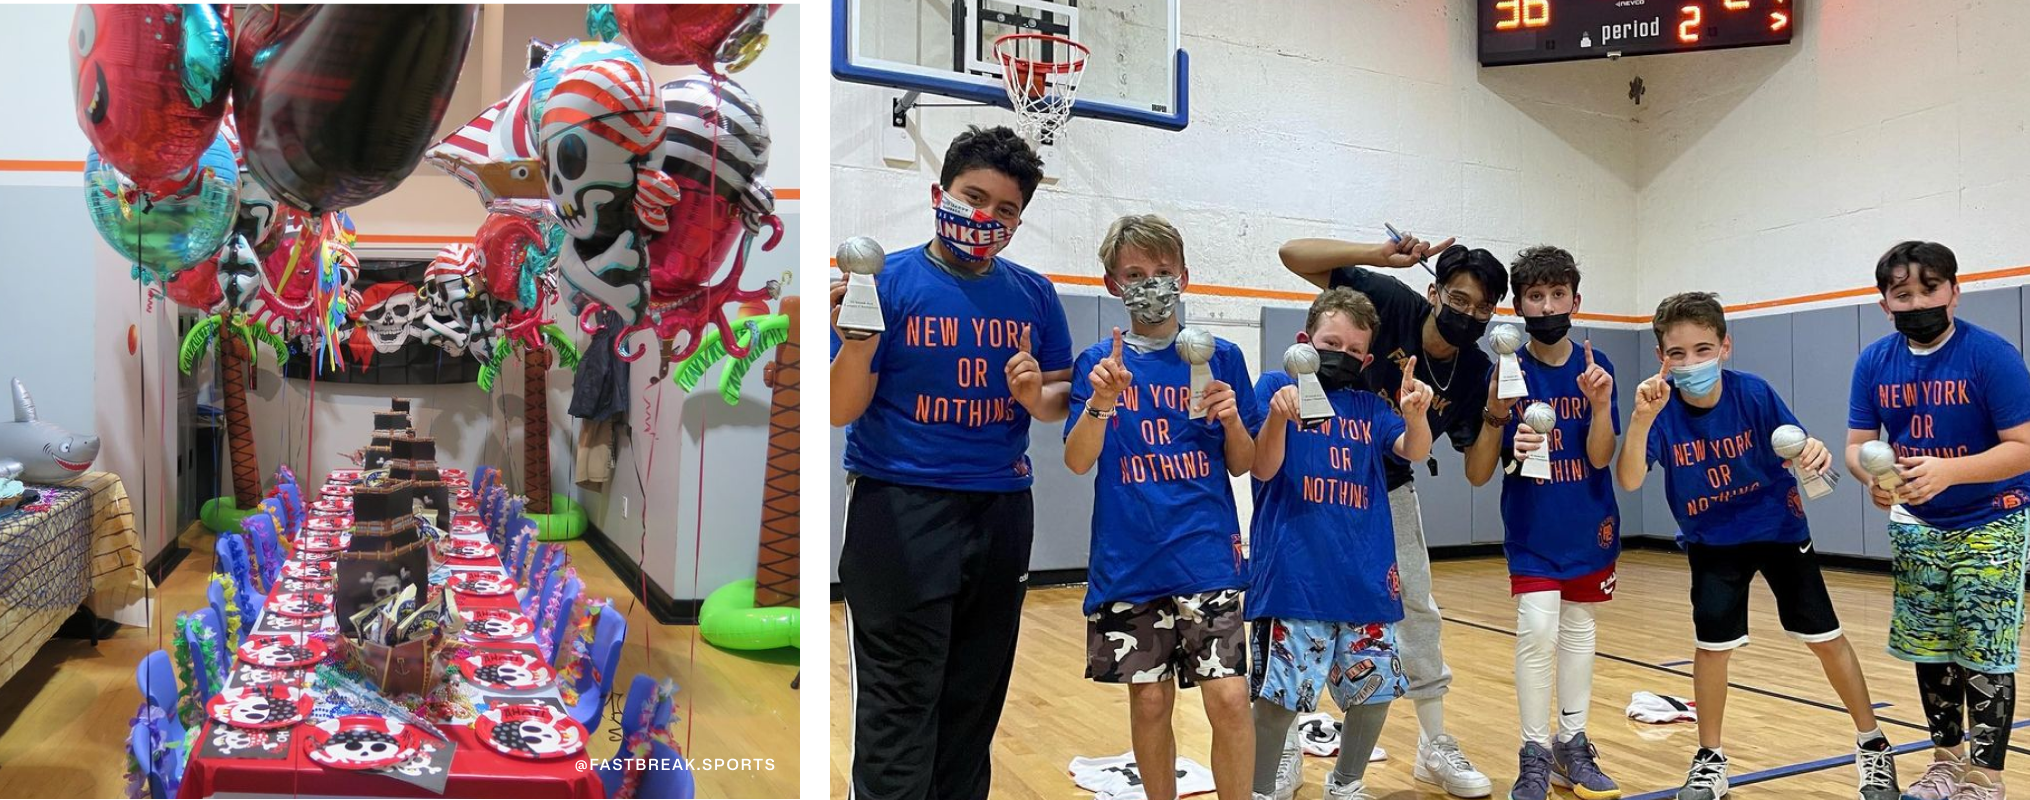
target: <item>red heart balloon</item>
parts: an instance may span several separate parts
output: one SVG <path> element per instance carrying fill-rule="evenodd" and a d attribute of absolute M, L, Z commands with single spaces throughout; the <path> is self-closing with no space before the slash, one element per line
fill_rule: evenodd
<path fill-rule="evenodd" d="M 166 293 L 171 300 L 183 306 L 206 312 L 218 305 L 223 299 L 222 291 L 216 279 L 218 262 L 216 257 L 183 271 L 166 283 Z"/>
<path fill-rule="evenodd" d="M 701 4 L 695 5 L 641 4 L 614 4 L 614 11 L 620 28 L 636 51 L 649 60 L 666 65 L 695 65 L 713 75 L 720 75 L 719 56 L 722 45 L 762 4 Z M 767 4 L 771 12 L 781 4 Z"/>

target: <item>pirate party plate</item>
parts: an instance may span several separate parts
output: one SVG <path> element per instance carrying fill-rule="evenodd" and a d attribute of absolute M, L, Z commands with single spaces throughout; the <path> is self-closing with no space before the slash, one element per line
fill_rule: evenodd
<path fill-rule="evenodd" d="M 351 500 L 346 497 L 323 497 L 311 503 L 308 507 L 314 515 L 335 516 L 349 516 L 352 512 L 353 506 Z"/>
<path fill-rule="evenodd" d="M 264 684 L 275 684 L 296 687 L 303 687 L 309 674 L 308 670 L 259 667 L 245 664 L 240 664 L 235 671 L 235 680 L 238 685 L 245 686 Z"/>
<path fill-rule="evenodd" d="M 516 610 L 499 608 L 481 608 L 477 609 L 460 609 L 459 614 L 467 623 L 464 634 L 469 639 L 492 641 L 506 641 L 519 639 L 529 636 L 533 629 L 533 620 Z"/>
<path fill-rule="evenodd" d="M 482 518 L 476 514 L 456 514 L 453 519 L 453 527 L 463 526 L 483 526 L 484 522 Z"/>
<path fill-rule="evenodd" d="M 320 662 L 328 652 L 327 647 L 321 640 L 293 635 L 256 634 L 248 637 L 241 645 L 237 652 L 240 659 L 253 665 L 265 667 L 306 667 Z"/>
<path fill-rule="evenodd" d="M 391 766 L 407 760 L 416 750 L 415 737 L 401 722 L 380 717 L 363 715 L 347 715 L 306 727 L 303 735 L 310 759 L 327 767 L 354 770 L 368 770 Z"/>
<path fill-rule="evenodd" d="M 323 618 L 301 618 L 289 617 L 276 614 L 265 616 L 256 628 L 276 631 L 299 632 L 309 633 L 323 630 Z M 327 584 L 322 586 L 329 588 Z"/>
<path fill-rule="evenodd" d="M 438 546 L 440 552 L 446 557 L 464 559 L 484 559 L 498 556 L 498 550 L 489 542 L 452 539 L 440 542 Z"/>
<path fill-rule="evenodd" d="M 280 582 L 280 587 L 284 592 L 295 593 L 327 593 L 332 590 L 333 580 L 327 579 L 284 577 Z"/>
<path fill-rule="evenodd" d="M 483 572 L 454 572 L 446 582 L 446 588 L 459 593 L 481 596 L 496 596 L 510 594 L 516 588 L 514 581 L 498 574 Z"/>
<path fill-rule="evenodd" d="M 510 756 L 527 759 L 538 759 L 570 755 L 581 751 L 588 736 L 584 725 L 549 705 L 498 705 L 484 712 L 476 722 L 478 737 L 493 749 Z"/>
<path fill-rule="evenodd" d="M 458 513 L 472 513 L 477 511 L 477 500 L 470 498 L 462 498 L 454 501 L 454 511 Z"/>
<path fill-rule="evenodd" d="M 286 727 L 308 717 L 314 706 L 314 701 L 310 694 L 295 686 L 281 683 L 264 683 L 256 685 L 232 687 L 213 697 L 206 706 L 211 719 L 240 728 L 263 729 Z"/>
<path fill-rule="evenodd" d="M 305 551 L 300 550 L 293 556 L 299 561 L 317 563 L 334 561 L 336 557 L 336 553 Z"/>
<path fill-rule="evenodd" d="M 353 518 L 349 515 L 339 515 L 337 516 L 312 516 L 305 520 L 304 525 L 305 529 L 312 532 L 338 533 L 349 531 L 353 523 Z"/>
<path fill-rule="evenodd" d="M 296 546 L 300 552 L 309 553 L 333 553 L 345 550 L 350 540 L 350 536 L 335 535 L 305 535 L 298 539 Z"/>
<path fill-rule="evenodd" d="M 302 618 L 321 618 L 332 611 L 332 596 L 327 593 L 278 593 L 269 602 L 269 610 L 283 616 Z"/>
<path fill-rule="evenodd" d="M 284 573 L 288 577 L 311 580 L 331 581 L 335 579 L 335 567 L 327 563 L 308 563 L 292 561 L 285 564 Z"/>
<path fill-rule="evenodd" d="M 487 689 L 516 692 L 537 690 L 549 686 L 556 677 L 553 669 L 539 658 L 525 651 L 493 650 L 478 650 L 457 662 L 457 668 L 472 683 Z"/>
<path fill-rule="evenodd" d="M 488 532 L 483 529 L 475 528 L 459 528 L 451 531 L 449 535 L 450 539 L 463 542 L 489 542 L 490 536 Z"/>
<path fill-rule="evenodd" d="M 454 495 L 454 499 L 461 501 L 473 501 L 477 498 L 469 488 L 459 488 Z"/>
<path fill-rule="evenodd" d="M 462 480 L 467 478 L 467 474 L 464 470 L 456 468 L 443 468 L 439 470 L 440 477 L 446 480 Z"/>
<path fill-rule="evenodd" d="M 355 469 L 332 470 L 327 476 L 327 483 L 347 484 L 355 483 L 362 477 L 363 471 Z"/>

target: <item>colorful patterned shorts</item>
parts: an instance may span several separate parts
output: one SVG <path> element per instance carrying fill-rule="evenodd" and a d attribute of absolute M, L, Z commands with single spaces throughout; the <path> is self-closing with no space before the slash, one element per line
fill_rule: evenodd
<path fill-rule="evenodd" d="M 1358 705 L 1386 703 L 1408 691 L 1398 647 L 1395 623 L 1362 624 L 1268 618 L 1256 620 L 1250 628 L 1254 668 L 1251 674 L 1253 694 L 1297 713 L 1316 712 L 1321 689 L 1328 690 L 1342 710 Z"/>
<path fill-rule="evenodd" d="M 1904 660 L 1925 663 L 1954 662 L 1978 672 L 2009 673 L 2017 670 L 2020 633 L 2025 617 L 2024 587 L 2027 552 L 2030 548 L 2030 512 L 2018 512 L 1993 522 L 1965 529 L 1943 530 L 1918 523 L 1890 522 L 1888 530 L 1893 552 L 1894 612 L 1887 644 L 1890 653 Z"/>

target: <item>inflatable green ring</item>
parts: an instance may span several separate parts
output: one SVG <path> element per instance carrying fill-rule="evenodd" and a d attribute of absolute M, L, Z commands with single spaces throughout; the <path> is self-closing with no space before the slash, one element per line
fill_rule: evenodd
<path fill-rule="evenodd" d="M 206 528 L 215 533 L 238 532 L 245 518 L 258 512 L 258 509 L 241 510 L 236 508 L 236 499 L 230 495 L 206 501 L 201 508 L 200 519 Z"/>
<path fill-rule="evenodd" d="M 582 506 L 563 494 L 552 493 L 552 512 L 548 514 L 524 513 L 525 517 L 537 523 L 539 533 L 536 539 L 546 542 L 573 540 L 580 538 L 588 528 L 588 518 Z"/>
<path fill-rule="evenodd" d="M 745 579 L 727 584 L 714 591 L 705 599 L 700 612 L 700 633 L 707 641 L 720 647 L 743 650 L 761 650 L 799 646 L 800 610 L 795 607 L 754 607 L 755 580 Z"/>

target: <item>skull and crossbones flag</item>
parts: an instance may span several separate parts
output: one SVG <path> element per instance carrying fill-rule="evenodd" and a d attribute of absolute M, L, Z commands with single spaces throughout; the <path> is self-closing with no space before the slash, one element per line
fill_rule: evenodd
<path fill-rule="evenodd" d="M 341 369 L 319 371 L 317 380 L 369 384 L 421 384 L 466 383 L 476 380 L 481 364 L 467 349 L 466 335 L 471 329 L 474 315 L 485 312 L 472 306 L 477 293 L 461 282 L 470 278 L 442 269 L 431 271 L 432 261 L 364 259 L 350 291 L 357 298 L 338 334 Z M 313 349 L 294 341 L 285 376 L 302 379 L 310 377 Z"/>

